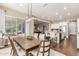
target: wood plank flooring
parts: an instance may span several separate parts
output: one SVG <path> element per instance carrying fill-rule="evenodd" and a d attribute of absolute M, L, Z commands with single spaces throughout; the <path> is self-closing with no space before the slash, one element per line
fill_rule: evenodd
<path fill-rule="evenodd" d="M 68 56 L 79 56 L 79 51 L 76 47 L 76 43 L 77 45 L 76 40 L 76 36 L 70 36 L 69 39 L 68 39 L 64 41 L 59 45 L 57 45 L 57 46 L 53 48 L 52 46 L 52 50 L 53 49 L 62 53 L 63 53 Z"/>

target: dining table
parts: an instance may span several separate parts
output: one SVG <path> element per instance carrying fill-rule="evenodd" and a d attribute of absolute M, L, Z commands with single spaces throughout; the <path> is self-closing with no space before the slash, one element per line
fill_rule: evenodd
<path fill-rule="evenodd" d="M 34 38 L 31 40 L 29 40 L 25 37 L 16 37 L 12 39 L 25 51 L 25 55 L 28 56 L 30 51 L 31 51 L 36 48 L 40 45 L 40 41 Z"/>

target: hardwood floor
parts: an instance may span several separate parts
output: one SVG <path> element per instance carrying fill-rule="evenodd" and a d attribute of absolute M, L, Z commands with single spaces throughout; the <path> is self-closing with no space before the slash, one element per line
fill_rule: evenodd
<path fill-rule="evenodd" d="M 69 39 L 68 39 L 64 41 L 59 45 L 57 45 L 57 46 L 53 48 L 52 46 L 52 50 L 53 49 L 62 53 L 63 53 L 68 56 L 79 56 L 79 51 L 76 47 L 76 43 L 77 45 L 76 40 L 76 36 L 70 36 Z"/>

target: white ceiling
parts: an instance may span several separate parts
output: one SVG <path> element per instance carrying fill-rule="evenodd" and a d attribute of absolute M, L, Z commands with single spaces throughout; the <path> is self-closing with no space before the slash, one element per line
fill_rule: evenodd
<path fill-rule="evenodd" d="M 45 5 L 44 3 L 34 3 L 32 4 L 32 15 L 36 16 L 37 17 L 41 18 L 41 19 L 50 20 L 51 21 L 67 20 L 68 19 L 78 18 L 79 17 L 79 3 L 46 3 Z M 29 5 L 27 3 L 2 3 L 2 4 L 0 4 L 1 5 L 26 14 L 28 13 L 28 7 L 27 6 Z M 65 7 L 65 10 L 64 7 Z M 21 4 L 23 4 L 21 5 Z M 22 6 L 22 5 L 24 5 Z M 70 14 L 68 15 L 68 14 Z M 21 5 L 21 6 L 20 5 Z M 57 14 L 57 15 L 56 14 Z"/>

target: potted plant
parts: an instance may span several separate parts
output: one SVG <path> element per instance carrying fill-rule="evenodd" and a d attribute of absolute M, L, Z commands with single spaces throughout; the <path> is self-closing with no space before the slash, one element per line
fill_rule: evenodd
<path fill-rule="evenodd" d="M 27 38 L 27 40 L 32 40 L 33 38 L 33 36 L 28 35 Z"/>

